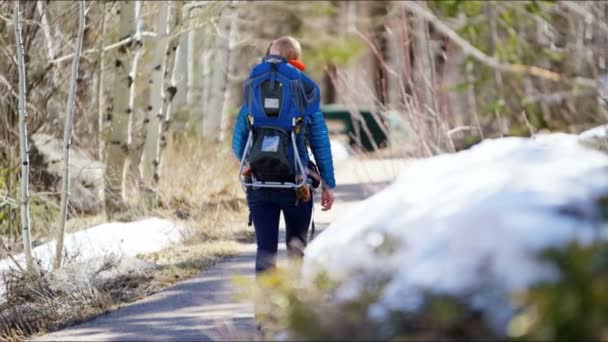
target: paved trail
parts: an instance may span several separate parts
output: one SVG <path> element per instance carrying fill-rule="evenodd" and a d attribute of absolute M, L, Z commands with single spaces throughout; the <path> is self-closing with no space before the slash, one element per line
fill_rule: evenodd
<path fill-rule="evenodd" d="M 249 277 L 253 277 L 255 246 L 252 244 L 245 247 L 241 255 L 221 263 L 210 269 L 202 272 L 198 275 L 139 301 L 80 325 L 40 337 L 40 340 L 80 341 L 107 340 L 133 341 L 138 340 L 182 340 L 254 340 L 256 331 L 253 316 L 253 305 L 249 302 L 242 302 L 234 297 L 239 291 L 233 284 L 233 277 L 237 275 Z M 316 207 L 315 216 L 318 232 L 326 227 L 337 217 L 342 215 L 363 199 L 383 188 L 406 163 L 400 160 L 385 160 L 381 161 L 348 159 L 336 166 L 336 177 L 339 184 L 336 190 L 336 201 L 332 210 L 324 213 Z M 280 247 L 284 254 L 284 244 Z"/>

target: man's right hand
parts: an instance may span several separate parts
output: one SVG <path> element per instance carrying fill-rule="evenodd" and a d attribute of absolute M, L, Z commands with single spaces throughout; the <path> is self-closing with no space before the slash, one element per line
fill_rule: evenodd
<path fill-rule="evenodd" d="M 327 211 L 331 209 L 335 198 L 334 189 L 324 188 L 323 187 L 321 201 L 322 211 Z"/>

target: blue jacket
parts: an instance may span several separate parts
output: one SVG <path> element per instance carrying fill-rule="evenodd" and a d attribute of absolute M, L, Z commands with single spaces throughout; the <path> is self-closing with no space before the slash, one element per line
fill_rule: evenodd
<path fill-rule="evenodd" d="M 333 189 L 336 185 L 334 175 L 333 163 L 328 131 L 323 114 L 317 107 L 312 110 L 307 110 L 306 123 L 308 127 L 310 146 L 322 178 L 326 186 Z M 238 114 L 233 134 L 232 148 L 238 160 L 242 159 L 243 154 L 249 131 L 247 123 L 248 108 L 244 104 Z M 312 80 L 302 73 L 302 80 L 307 84 L 314 87 L 316 92 L 320 92 L 318 88 Z M 308 161 L 308 155 L 307 151 L 299 151 L 305 166 Z M 302 144 L 303 148 L 307 148 Z"/>

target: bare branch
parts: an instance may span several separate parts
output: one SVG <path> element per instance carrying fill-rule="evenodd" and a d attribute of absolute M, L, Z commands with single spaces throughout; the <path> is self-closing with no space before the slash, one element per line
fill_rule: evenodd
<path fill-rule="evenodd" d="M 105 52 L 128 44 L 137 39 L 138 38 L 134 36 L 130 36 L 122 40 L 107 46 L 103 48 L 103 52 Z M 74 57 L 74 53 L 70 53 L 70 54 L 60 57 L 50 61 L 50 64 L 57 64 L 70 59 Z M 148 37 L 152 38 L 156 38 L 156 34 L 153 32 L 141 32 L 141 37 L 144 38 Z M 82 52 L 82 55 L 94 53 L 99 53 L 99 48 L 92 48 Z"/>
<path fill-rule="evenodd" d="M 487 55 L 478 49 L 461 37 L 455 31 L 445 24 L 436 16 L 413 1 L 402 1 L 401 3 L 406 9 L 432 23 L 434 27 L 461 48 L 466 55 L 471 55 L 477 60 L 485 65 L 503 72 L 507 72 L 519 74 L 525 74 L 553 81 L 569 81 L 577 85 L 599 89 L 600 83 L 592 79 L 581 77 L 570 78 L 561 74 L 548 70 L 534 66 L 519 64 L 513 64 L 503 63 L 494 58 Z"/>

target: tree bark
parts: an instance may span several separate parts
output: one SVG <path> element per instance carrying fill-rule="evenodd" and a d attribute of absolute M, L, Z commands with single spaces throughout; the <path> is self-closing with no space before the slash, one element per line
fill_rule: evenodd
<path fill-rule="evenodd" d="M 148 208 L 152 208 L 155 197 L 155 189 L 153 188 L 158 181 L 155 177 L 157 158 L 158 141 L 163 121 L 162 103 L 163 91 L 163 77 L 166 65 L 165 61 L 167 48 L 168 38 L 169 1 L 163 1 L 158 3 L 158 13 L 156 27 L 157 39 L 151 42 L 150 48 L 154 51 L 153 59 L 149 69 L 149 79 L 150 95 L 146 118 L 144 121 L 144 130 L 145 134 L 142 161 L 142 172 L 145 202 Z"/>
<path fill-rule="evenodd" d="M 195 40 L 197 30 L 190 30 L 187 34 L 188 49 L 186 58 L 187 68 L 186 72 L 188 76 L 186 81 L 187 93 L 187 98 L 186 102 L 189 108 L 193 105 L 195 94 L 194 84 L 195 74 L 194 69 L 195 71 Z"/>
<path fill-rule="evenodd" d="M 190 75 L 188 73 L 188 57 L 190 48 L 188 36 L 189 32 L 184 34 L 180 35 L 176 58 L 176 66 L 174 75 L 175 83 L 177 90 L 173 103 L 175 109 L 179 110 L 187 104 L 188 94 L 188 84 Z"/>
<path fill-rule="evenodd" d="M 70 80 L 66 115 L 65 120 L 63 147 L 63 170 L 60 207 L 59 225 L 56 238 L 56 252 L 54 264 L 55 269 L 60 268 L 62 263 L 65 228 L 70 189 L 70 152 L 75 102 L 76 90 L 79 62 L 82 49 L 85 25 L 85 1 L 78 1 L 79 13 L 79 22 L 77 36 L 75 57 L 73 59 Z"/>
<path fill-rule="evenodd" d="M 231 82 L 231 76 L 236 68 L 235 63 L 237 60 L 234 51 L 237 39 L 238 30 L 237 26 L 239 17 L 237 1 L 232 0 L 228 10 L 232 13 L 232 17 L 228 31 L 227 53 L 226 60 L 227 66 L 223 81 L 224 86 L 223 99 L 220 121 L 220 129 L 218 139 L 218 141 L 223 141 L 225 137 L 225 133 L 227 129 L 227 123 L 230 112 L 233 109 L 234 101 L 232 101 L 232 88 L 229 83 Z"/>
<path fill-rule="evenodd" d="M 19 83 L 19 94 L 18 101 L 19 123 L 20 157 L 21 161 L 21 217 L 22 237 L 25 257 L 28 271 L 35 267 L 31 249 L 30 224 L 29 193 L 29 174 L 30 168 L 27 126 L 26 95 L 26 67 L 24 57 L 25 54 L 20 19 L 20 1 L 14 1 L 14 28 L 17 56 Z"/>
<path fill-rule="evenodd" d="M 98 54 L 96 70 L 97 78 L 95 86 L 95 108 L 97 112 L 96 120 L 93 120 L 93 126 L 92 133 L 96 136 L 98 149 L 98 159 L 103 160 L 104 143 L 103 138 L 104 117 L 103 112 L 103 88 L 104 86 L 103 81 L 104 59 L 104 40 L 106 29 L 106 20 L 107 2 L 101 3 L 102 9 L 102 19 L 100 39 L 98 50 Z"/>
<path fill-rule="evenodd" d="M 213 43 L 212 37 L 208 29 L 203 30 L 203 38 L 201 52 L 201 70 L 200 74 L 202 79 L 201 83 L 202 85 L 200 107 L 197 111 L 198 116 L 197 130 L 200 137 L 206 137 L 208 133 L 206 127 L 207 123 L 206 120 L 209 115 L 210 103 L 212 69 L 211 68 L 211 63 L 215 54 L 211 47 Z"/>
<path fill-rule="evenodd" d="M 171 103 L 176 93 L 172 78 L 175 67 L 176 54 L 180 36 L 175 34 L 180 28 L 182 16 L 183 1 L 175 1 L 171 19 L 169 33 L 167 31 L 167 16 L 161 11 L 168 11 L 168 2 L 160 6 L 167 6 L 166 10 L 161 7 L 159 14 L 157 30 L 161 36 L 156 46 L 156 59 L 153 65 L 154 71 L 152 75 L 151 104 L 148 108 L 148 117 L 151 120 L 147 123 L 144 147 L 143 168 L 143 178 L 145 186 L 145 203 L 148 208 L 153 208 L 157 202 L 157 189 L 160 178 L 160 172 L 162 151 L 166 143 L 166 134 L 171 118 Z M 174 35 L 168 40 L 168 34 Z"/>
<path fill-rule="evenodd" d="M 134 79 L 135 73 L 133 72 L 134 62 L 133 56 L 140 42 L 135 39 L 128 44 L 121 46 L 118 50 L 114 64 L 115 68 L 115 80 L 112 111 L 106 118 L 109 124 L 106 138 L 104 142 L 106 159 L 105 195 L 106 211 L 110 217 L 124 209 L 126 202 L 124 184 L 125 173 L 126 169 L 125 165 L 128 158 L 132 119 L 132 91 L 134 87 Z M 120 13 L 119 34 L 121 39 L 126 39 L 136 35 L 136 2 L 126 1 L 119 4 Z"/>
<path fill-rule="evenodd" d="M 229 66 L 230 46 L 230 34 L 235 5 L 234 1 L 231 1 L 229 6 L 225 10 L 220 20 L 219 31 L 222 36 L 217 37 L 216 46 L 216 53 L 213 59 L 215 66 L 212 71 L 209 93 L 209 106 L 206 107 L 206 111 L 203 122 L 203 135 L 206 137 L 220 138 L 221 134 L 221 126 L 223 111 L 224 96 L 227 84 L 227 78 Z"/>
<path fill-rule="evenodd" d="M 189 36 L 192 31 L 180 34 L 176 55 L 175 68 L 172 79 L 176 92 L 173 100 L 171 104 L 173 120 L 170 127 L 171 131 L 176 134 L 182 134 L 185 130 L 186 124 L 188 120 L 188 113 L 186 108 L 188 99 L 188 94 L 190 90 L 188 86 L 191 75 L 189 73 L 189 60 L 188 62 L 189 51 L 191 50 Z M 190 11 L 182 7 L 182 21 L 185 26 L 189 21 L 189 15 Z"/>
<path fill-rule="evenodd" d="M 154 178 L 156 183 L 160 180 L 160 175 L 162 159 L 162 152 L 166 146 L 167 140 L 167 133 L 173 119 L 173 101 L 177 92 L 174 75 L 176 67 L 175 66 L 180 37 L 178 33 L 181 29 L 182 23 L 184 0 L 173 1 L 174 7 L 174 15 L 171 24 L 171 32 L 172 36 L 168 44 L 165 55 L 166 55 L 165 66 L 163 78 L 164 83 L 162 97 L 162 123 L 160 127 L 159 134 L 157 141 L 157 151 L 155 167 L 155 174 Z"/>
<path fill-rule="evenodd" d="M 372 68 L 374 84 L 377 99 L 382 106 L 388 104 L 388 90 L 387 86 L 388 80 L 388 74 L 383 64 L 387 60 L 388 42 L 386 35 L 385 21 L 387 16 L 387 2 L 383 1 L 374 1 L 371 4 L 372 37 L 372 41 L 378 51 L 379 56 L 373 55 L 373 61 Z"/>
<path fill-rule="evenodd" d="M 413 27 L 413 36 L 414 42 L 413 46 L 416 66 L 414 76 L 417 93 L 420 94 L 420 111 L 427 114 L 434 109 L 432 77 L 433 71 L 432 65 L 430 60 L 429 45 L 427 33 L 427 22 L 422 16 L 415 16 Z"/>

